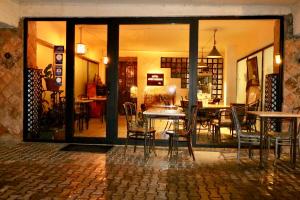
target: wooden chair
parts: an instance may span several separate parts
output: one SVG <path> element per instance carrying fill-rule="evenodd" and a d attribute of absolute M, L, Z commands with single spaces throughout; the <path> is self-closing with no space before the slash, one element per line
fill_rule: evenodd
<path fill-rule="evenodd" d="M 177 137 L 176 140 L 177 138 L 176 143 L 177 141 L 180 143 L 186 143 L 190 156 L 192 156 L 192 157 L 195 162 L 195 158 L 194 153 L 192 147 L 192 135 L 194 132 L 196 127 L 197 119 L 197 115 L 198 107 L 197 105 L 193 105 L 188 113 L 188 118 L 187 125 L 182 128 L 183 129 L 175 130 L 169 130 L 165 133 L 169 135 L 169 152 L 172 156 L 172 152 L 174 147 L 174 137 Z"/>
<path fill-rule="evenodd" d="M 139 140 L 145 140 L 146 136 L 148 139 L 149 137 L 152 142 L 152 146 L 154 149 L 155 145 L 154 141 L 155 139 L 155 132 L 157 131 L 150 127 L 146 133 L 146 127 L 144 127 L 144 125 L 143 121 L 141 122 L 138 118 L 136 108 L 136 104 L 131 102 L 125 102 L 123 105 L 124 111 L 125 111 L 127 126 L 127 135 L 125 147 L 125 152 L 126 152 L 129 139 L 134 140 L 134 153 L 136 150 L 136 142 Z"/>

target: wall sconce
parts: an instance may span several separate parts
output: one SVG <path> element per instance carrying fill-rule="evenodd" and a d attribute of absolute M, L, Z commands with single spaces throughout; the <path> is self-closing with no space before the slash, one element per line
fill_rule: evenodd
<path fill-rule="evenodd" d="M 131 86 L 130 91 L 130 98 L 137 98 L 137 88 L 138 90 L 137 86 Z"/>
<path fill-rule="evenodd" d="M 281 56 L 278 52 L 275 56 L 275 63 L 279 65 L 279 63 L 280 65 L 282 61 Z"/>
<path fill-rule="evenodd" d="M 81 54 L 81 55 L 85 54 L 87 50 L 86 45 L 82 43 L 82 27 L 80 27 L 80 42 L 76 44 L 76 52 L 77 54 Z"/>
<path fill-rule="evenodd" d="M 105 64 L 105 65 L 109 63 L 109 59 L 106 55 L 104 58 L 103 56 L 103 64 Z"/>

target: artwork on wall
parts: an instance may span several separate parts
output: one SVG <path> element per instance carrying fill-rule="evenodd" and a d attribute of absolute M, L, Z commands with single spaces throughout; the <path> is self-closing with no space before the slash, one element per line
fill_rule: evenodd
<path fill-rule="evenodd" d="M 150 86 L 148 85 L 153 86 L 163 86 L 164 84 L 164 74 L 152 74 L 148 73 L 147 76 L 147 85 Z"/>
<path fill-rule="evenodd" d="M 247 88 L 250 86 L 255 85 L 259 85 L 259 80 L 258 69 L 257 58 L 255 55 L 255 57 L 248 59 L 247 60 L 247 85 L 246 89 Z"/>

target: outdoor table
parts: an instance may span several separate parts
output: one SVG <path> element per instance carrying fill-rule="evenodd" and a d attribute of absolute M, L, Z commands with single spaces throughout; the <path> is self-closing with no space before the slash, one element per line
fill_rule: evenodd
<path fill-rule="evenodd" d="M 260 118 L 261 123 L 260 128 L 260 167 L 262 167 L 264 166 L 263 151 L 263 139 L 266 138 L 267 134 L 267 132 L 265 129 L 265 123 L 267 119 L 273 118 L 290 119 L 292 123 L 293 131 L 293 136 L 292 140 L 293 144 L 292 146 L 293 150 L 292 161 L 293 168 L 295 168 L 296 162 L 296 157 L 297 129 L 297 118 L 300 118 L 300 114 L 284 112 L 280 112 L 276 111 L 277 112 L 265 111 L 247 111 L 248 114 L 254 115 Z"/>
<path fill-rule="evenodd" d="M 147 132 L 149 128 L 150 128 L 152 124 L 151 120 L 159 118 L 160 119 L 174 120 L 174 124 L 175 134 L 179 127 L 179 120 L 185 118 L 185 113 L 180 109 L 170 109 L 162 107 L 158 108 L 157 107 L 155 108 L 151 108 L 143 112 L 143 114 L 145 118 L 145 125 L 146 131 L 144 132 Z M 145 158 L 149 156 L 151 151 L 150 145 L 151 143 L 150 138 L 146 138 L 145 140 L 144 149 Z M 177 140 L 177 136 L 172 138 L 176 138 Z M 176 145 L 177 144 L 176 142 L 178 141 L 175 141 Z"/>

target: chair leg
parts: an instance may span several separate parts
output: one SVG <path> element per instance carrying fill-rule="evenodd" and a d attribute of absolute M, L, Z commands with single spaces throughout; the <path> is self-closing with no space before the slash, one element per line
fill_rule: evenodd
<path fill-rule="evenodd" d="M 170 134 L 169 136 L 169 146 L 168 155 L 171 155 L 172 157 L 173 145 L 173 138 Z"/>
<path fill-rule="evenodd" d="M 190 154 L 191 156 L 192 154 L 193 161 L 195 161 L 195 157 L 194 154 L 192 147 L 191 141 L 189 139 L 188 143 L 188 147 Z"/>
<path fill-rule="evenodd" d="M 237 155 L 237 159 L 240 163 L 240 151 L 241 145 L 239 140 L 238 142 L 238 148 Z"/>
<path fill-rule="evenodd" d="M 127 136 L 125 144 L 125 148 L 124 153 L 125 154 L 127 150 L 128 140 L 128 133 Z"/>

